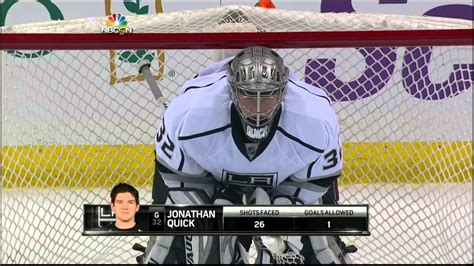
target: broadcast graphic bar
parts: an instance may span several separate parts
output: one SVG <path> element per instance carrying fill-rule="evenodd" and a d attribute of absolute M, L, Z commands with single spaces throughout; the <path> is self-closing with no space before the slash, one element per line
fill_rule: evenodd
<path fill-rule="evenodd" d="M 308 206 L 302 205 L 294 206 L 256 205 L 252 206 L 246 205 L 219 206 L 215 205 L 203 205 L 199 206 L 187 205 L 142 205 L 134 220 L 144 229 L 140 231 L 105 231 L 106 225 L 114 222 L 114 215 L 111 211 L 109 205 L 84 205 L 84 230 L 83 235 L 247 235 L 270 235 L 274 234 L 295 235 L 370 235 L 368 228 L 368 205 L 328 205 Z"/>

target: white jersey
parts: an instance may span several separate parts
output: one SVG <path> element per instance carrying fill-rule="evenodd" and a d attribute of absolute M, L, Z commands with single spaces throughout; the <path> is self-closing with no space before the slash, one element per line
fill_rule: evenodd
<path fill-rule="evenodd" d="M 326 185 L 318 186 L 318 181 L 331 181 L 339 175 L 342 167 L 341 148 L 339 140 L 339 128 L 336 114 L 332 108 L 330 100 L 325 91 L 298 80 L 291 74 L 280 112 L 274 120 L 269 135 L 258 147 L 253 156 L 249 156 L 241 124 L 230 97 L 230 90 L 226 76 L 225 65 L 230 59 L 226 59 L 211 66 L 199 75 L 185 84 L 179 97 L 172 101 L 165 113 L 155 139 L 157 160 L 164 166 L 179 175 L 178 181 L 203 182 L 210 178 L 219 182 L 243 186 L 258 186 L 264 188 L 278 188 L 285 193 L 301 193 L 301 189 L 315 192 L 312 197 L 304 197 L 306 201 L 312 201 L 320 197 L 327 189 Z"/>

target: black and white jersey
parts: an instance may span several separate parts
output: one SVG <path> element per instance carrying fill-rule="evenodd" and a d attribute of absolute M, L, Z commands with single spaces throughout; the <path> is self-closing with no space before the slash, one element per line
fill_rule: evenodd
<path fill-rule="evenodd" d="M 136 224 L 132 227 L 131 228 L 123 229 L 116 227 L 115 222 L 111 222 L 102 228 L 103 231 L 110 231 L 131 232 L 131 231 L 142 232 L 142 230 L 138 224 Z"/>
<path fill-rule="evenodd" d="M 336 114 L 331 106 L 331 102 L 325 91 L 298 80 L 291 74 L 281 108 L 274 121 L 268 137 L 257 146 L 246 144 L 246 139 L 237 113 L 230 97 L 230 90 L 226 76 L 225 65 L 228 59 L 211 66 L 195 78 L 189 81 L 183 86 L 180 96 L 171 102 L 163 117 L 155 139 L 157 160 L 163 167 L 177 174 L 174 180 L 164 178 L 168 185 L 176 185 L 180 182 L 190 182 L 203 183 L 213 180 L 219 182 L 243 186 L 258 186 L 264 188 L 278 188 L 286 193 L 302 193 L 302 189 L 317 192 L 316 198 L 326 191 L 327 187 L 340 173 L 342 166 L 342 153 L 339 138 L 339 128 Z"/>

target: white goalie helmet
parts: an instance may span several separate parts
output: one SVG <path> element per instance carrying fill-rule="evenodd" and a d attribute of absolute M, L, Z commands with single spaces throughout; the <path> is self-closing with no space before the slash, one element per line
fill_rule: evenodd
<path fill-rule="evenodd" d="M 274 51 L 266 47 L 254 46 L 243 50 L 237 54 L 227 67 L 227 76 L 231 91 L 231 98 L 238 112 L 247 138 L 255 142 L 260 141 L 267 137 L 274 118 L 281 106 L 284 94 L 288 81 L 288 69 L 285 65 L 282 58 Z"/>

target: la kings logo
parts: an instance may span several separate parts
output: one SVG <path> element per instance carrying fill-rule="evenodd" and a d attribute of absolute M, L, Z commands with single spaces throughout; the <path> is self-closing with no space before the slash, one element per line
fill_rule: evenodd
<path fill-rule="evenodd" d="M 272 173 L 235 173 L 224 169 L 222 179 L 224 183 L 240 186 L 249 186 L 254 187 L 271 188 L 277 185 L 278 176 L 278 172 Z"/>

